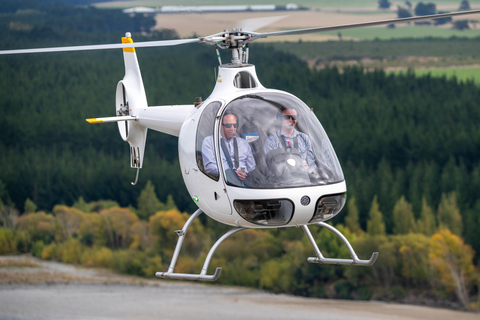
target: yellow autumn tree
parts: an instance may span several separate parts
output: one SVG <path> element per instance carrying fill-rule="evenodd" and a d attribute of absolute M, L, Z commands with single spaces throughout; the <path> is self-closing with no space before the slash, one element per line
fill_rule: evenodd
<path fill-rule="evenodd" d="M 442 229 L 432 236 L 432 242 L 429 254 L 430 263 L 437 271 L 439 279 L 447 292 L 454 293 L 465 308 L 469 309 L 469 290 L 476 284 L 477 276 L 473 262 L 474 253 L 470 245 L 466 245 L 462 239 L 454 234 L 449 229 Z"/>
<path fill-rule="evenodd" d="M 137 220 L 132 226 L 130 230 L 130 236 L 132 239 L 130 246 L 131 249 L 145 249 L 150 247 L 152 241 L 152 237 L 149 231 L 149 226 L 147 221 L 141 220 Z"/>
<path fill-rule="evenodd" d="M 161 252 L 165 262 L 172 257 L 179 236 L 174 231 L 181 230 L 190 216 L 186 213 L 181 213 L 176 209 L 172 209 L 167 211 L 160 211 L 149 218 L 149 232 L 153 237 L 154 249 Z M 205 253 L 206 248 L 210 248 L 211 243 L 206 231 L 197 218 L 193 222 L 187 232 L 183 245 L 181 253 L 184 257 L 183 261 L 190 258 L 196 259 L 198 257 L 203 257 Z M 194 266 L 189 262 L 185 268 L 193 268 Z M 181 268 L 182 261 L 179 261 L 179 271 Z"/>
<path fill-rule="evenodd" d="M 18 220 L 18 232 L 23 232 L 28 235 L 29 241 L 33 242 L 38 241 L 43 241 L 46 243 L 50 242 L 54 238 L 55 223 L 55 219 L 52 214 L 48 214 L 42 211 L 38 211 L 40 212 L 31 213 L 20 216 Z"/>
<path fill-rule="evenodd" d="M 130 229 L 138 219 L 137 215 L 127 208 L 116 207 L 112 207 L 101 211 L 100 214 L 103 219 L 104 225 L 108 235 L 108 239 L 110 243 L 113 248 L 127 248 L 130 244 L 132 242 Z"/>
<path fill-rule="evenodd" d="M 155 240 L 155 249 L 157 250 L 164 251 L 168 255 L 173 254 L 173 251 L 178 239 L 178 235 L 175 232 L 175 230 L 181 230 L 188 217 L 184 216 L 177 210 L 172 210 L 166 211 L 160 211 L 149 217 L 149 232 L 154 236 Z M 189 237 L 192 233 L 190 229 L 188 235 Z"/>
<path fill-rule="evenodd" d="M 94 245 L 99 246 L 103 246 L 107 244 L 106 237 L 105 227 L 105 222 L 101 215 L 96 212 L 90 213 L 84 213 L 82 223 L 81 223 L 78 236 L 82 243 L 90 247 Z"/>
<path fill-rule="evenodd" d="M 410 233 L 410 234 L 399 236 L 400 245 L 399 252 L 401 256 L 399 260 L 401 264 L 401 274 L 403 278 L 410 283 L 421 286 L 427 283 L 432 287 L 435 287 L 436 280 L 433 272 L 432 272 L 428 257 L 431 244 L 431 237 L 417 233 Z"/>
<path fill-rule="evenodd" d="M 78 209 L 70 207 L 63 205 L 56 205 L 53 209 L 54 214 L 57 222 L 60 227 L 60 232 L 56 234 L 56 241 L 63 241 L 73 236 L 78 237 L 79 230 L 82 223 L 84 219 L 84 213 Z"/>

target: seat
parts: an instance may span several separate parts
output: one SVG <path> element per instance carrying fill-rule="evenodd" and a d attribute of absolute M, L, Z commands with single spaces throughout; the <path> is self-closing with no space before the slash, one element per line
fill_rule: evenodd
<path fill-rule="evenodd" d="M 267 166 L 265 158 L 264 149 L 264 142 L 266 138 L 266 134 L 261 130 L 256 127 L 254 120 L 250 117 L 248 117 L 241 127 L 237 131 L 238 136 L 244 138 L 249 144 L 252 150 L 252 153 L 254 157 L 257 169 L 264 175 L 266 174 Z"/>

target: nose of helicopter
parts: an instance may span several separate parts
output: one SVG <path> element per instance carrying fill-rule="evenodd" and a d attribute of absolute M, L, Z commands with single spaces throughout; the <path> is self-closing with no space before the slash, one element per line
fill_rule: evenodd
<path fill-rule="evenodd" d="M 233 207 L 235 211 L 241 218 L 237 220 L 236 224 L 240 226 L 247 226 L 252 227 L 252 225 L 266 227 L 291 226 L 297 226 L 321 222 L 332 218 L 341 211 L 346 201 L 346 187 L 344 182 L 335 185 L 279 190 L 251 190 L 247 193 L 243 193 L 244 189 L 229 190 L 229 194 L 233 200 Z"/>

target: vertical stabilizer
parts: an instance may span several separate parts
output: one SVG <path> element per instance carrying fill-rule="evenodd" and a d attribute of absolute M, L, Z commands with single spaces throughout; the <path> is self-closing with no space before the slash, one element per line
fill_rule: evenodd
<path fill-rule="evenodd" d="M 138 116 L 139 111 L 148 107 L 147 101 L 142 78 L 135 50 L 132 46 L 131 48 L 124 48 L 125 76 L 118 84 L 116 94 L 116 108 L 117 116 L 130 116 L 134 117 Z M 142 126 L 136 121 L 118 121 L 118 127 L 122 138 L 130 144 L 131 164 L 131 168 L 141 169 L 143 162 L 146 138 L 147 132 L 147 128 Z M 122 43 L 133 43 L 129 32 L 122 39 Z"/>

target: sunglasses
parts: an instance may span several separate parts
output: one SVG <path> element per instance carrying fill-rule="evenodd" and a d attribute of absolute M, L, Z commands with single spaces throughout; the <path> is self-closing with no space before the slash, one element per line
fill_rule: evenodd
<path fill-rule="evenodd" d="M 298 120 L 297 119 L 297 115 L 283 115 L 283 119 L 285 120 L 289 120 L 292 119 L 294 121 Z"/>
<path fill-rule="evenodd" d="M 235 128 L 237 128 L 237 124 L 236 123 L 234 124 L 226 123 L 228 124 L 221 124 L 227 128 L 231 128 L 233 126 Z"/>

